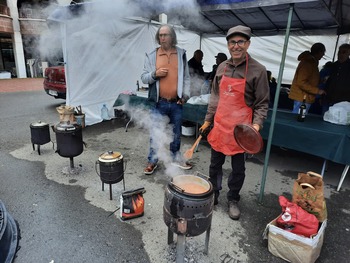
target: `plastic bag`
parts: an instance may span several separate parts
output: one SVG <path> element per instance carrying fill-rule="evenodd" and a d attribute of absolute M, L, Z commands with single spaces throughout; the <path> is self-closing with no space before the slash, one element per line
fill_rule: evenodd
<path fill-rule="evenodd" d="M 140 217 L 144 215 L 144 201 L 143 194 L 146 192 L 144 188 L 139 188 L 134 190 L 124 191 L 120 197 L 120 216 L 122 220 L 125 220 L 137 217 Z"/>
<path fill-rule="evenodd" d="M 332 105 L 326 113 L 325 111 L 324 118 L 323 116 L 324 121 L 330 122 L 335 124 L 346 125 L 350 125 L 350 102 L 345 101 Z"/>
<path fill-rule="evenodd" d="M 276 222 L 277 226 L 295 234 L 301 235 L 306 237 L 310 237 L 317 234 L 318 230 L 319 222 L 315 215 L 309 213 L 304 210 L 296 204 L 291 202 L 283 196 L 279 196 L 279 202 L 282 208 L 282 214 L 277 218 Z"/>

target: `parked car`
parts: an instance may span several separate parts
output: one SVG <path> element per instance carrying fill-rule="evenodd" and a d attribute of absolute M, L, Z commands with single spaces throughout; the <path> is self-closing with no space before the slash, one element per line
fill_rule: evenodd
<path fill-rule="evenodd" d="M 55 97 L 56 99 L 60 98 L 62 99 L 66 99 L 66 87 L 65 74 L 65 70 L 64 66 L 58 65 L 60 66 L 52 66 L 45 69 L 44 80 L 44 84 L 43 82 L 44 89 L 48 95 Z"/>

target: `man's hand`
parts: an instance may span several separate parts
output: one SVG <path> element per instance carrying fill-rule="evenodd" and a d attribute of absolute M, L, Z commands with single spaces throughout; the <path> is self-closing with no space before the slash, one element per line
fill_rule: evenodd
<path fill-rule="evenodd" d="M 199 131 L 202 133 L 210 126 L 211 122 L 207 121 L 205 121 L 203 125 L 199 128 Z"/>
<path fill-rule="evenodd" d="M 255 130 L 259 132 L 260 128 L 261 127 L 257 124 L 254 124 L 252 125 Z"/>
<path fill-rule="evenodd" d="M 158 68 L 157 70 L 156 68 L 155 75 L 158 79 L 159 78 L 166 77 L 168 73 L 168 68 Z"/>
<path fill-rule="evenodd" d="M 177 104 L 181 105 L 185 104 L 185 99 L 181 98 L 177 101 Z"/>

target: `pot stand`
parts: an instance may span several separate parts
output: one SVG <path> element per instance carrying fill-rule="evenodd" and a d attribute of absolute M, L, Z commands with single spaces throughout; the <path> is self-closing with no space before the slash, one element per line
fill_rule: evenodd
<path fill-rule="evenodd" d="M 40 146 L 45 144 L 51 141 L 53 144 L 53 150 L 54 148 L 54 144 L 51 140 L 49 128 L 49 125 L 44 122 L 38 121 L 38 122 L 30 124 L 31 139 L 33 150 L 34 152 L 35 150 L 35 144 L 39 145 L 38 146 L 37 148 L 39 156 L 41 154 L 40 150 Z"/>
<path fill-rule="evenodd" d="M 110 200 L 114 200 L 112 198 L 112 183 L 108 183 L 109 185 Z M 123 184 L 124 192 L 125 190 L 125 186 L 124 173 L 123 176 L 123 180 L 122 178 Z M 102 182 L 102 191 L 104 191 L 104 182 Z"/>
<path fill-rule="evenodd" d="M 123 160 L 123 164 L 122 171 L 119 170 L 115 171 L 117 170 L 110 171 L 112 170 L 107 171 L 105 170 L 102 172 L 100 162 L 98 161 L 96 161 L 95 166 L 95 170 L 97 174 L 100 178 L 102 183 L 102 191 L 104 191 L 104 183 L 109 184 L 109 188 L 110 200 L 113 200 L 112 195 L 112 184 L 119 183 L 117 182 L 123 181 L 123 188 L 125 192 L 125 180 L 124 176 L 126 169 L 127 162 L 122 159 Z M 117 178 L 115 178 L 115 176 L 118 171 L 119 173 Z M 100 172 L 98 171 L 97 166 L 99 166 L 100 168 Z M 106 174 L 111 175 L 113 175 L 112 178 L 110 176 L 106 176 Z"/>
<path fill-rule="evenodd" d="M 41 155 L 40 148 L 41 145 L 39 143 L 37 146 L 38 155 Z M 35 143 L 32 143 L 33 151 L 35 151 Z M 54 142 L 51 141 L 51 142 L 53 145 L 53 151 L 54 149 Z"/>
<path fill-rule="evenodd" d="M 185 252 L 186 240 L 186 236 L 181 234 L 178 234 L 177 236 L 176 249 L 176 263 L 184 263 Z M 207 227 L 205 241 L 204 254 L 207 255 L 208 255 L 208 249 L 210 236 L 211 224 Z M 168 245 L 172 244 L 174 241 L 174 234 L 170 228 L 168 226 L 168 235 L 167 237 Z"/>

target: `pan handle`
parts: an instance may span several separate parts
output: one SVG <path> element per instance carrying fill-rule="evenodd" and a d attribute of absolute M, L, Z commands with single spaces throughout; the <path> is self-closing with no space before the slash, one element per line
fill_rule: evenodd
<path fill-rule="evenodd" d="M 179 187 L 172 182 L 169 182 L 169 183 L 171 186 L 172 187 L 179 192 L 183 193 L 184 191 L 185 193 L 185 190 Z"/>
<path fill-rule="evenodd" d="M 209 180 L 209 176 L 206 175 L 198 171 L 196 171 L 194 175 L 200 177 L 204 179 Z"/>

